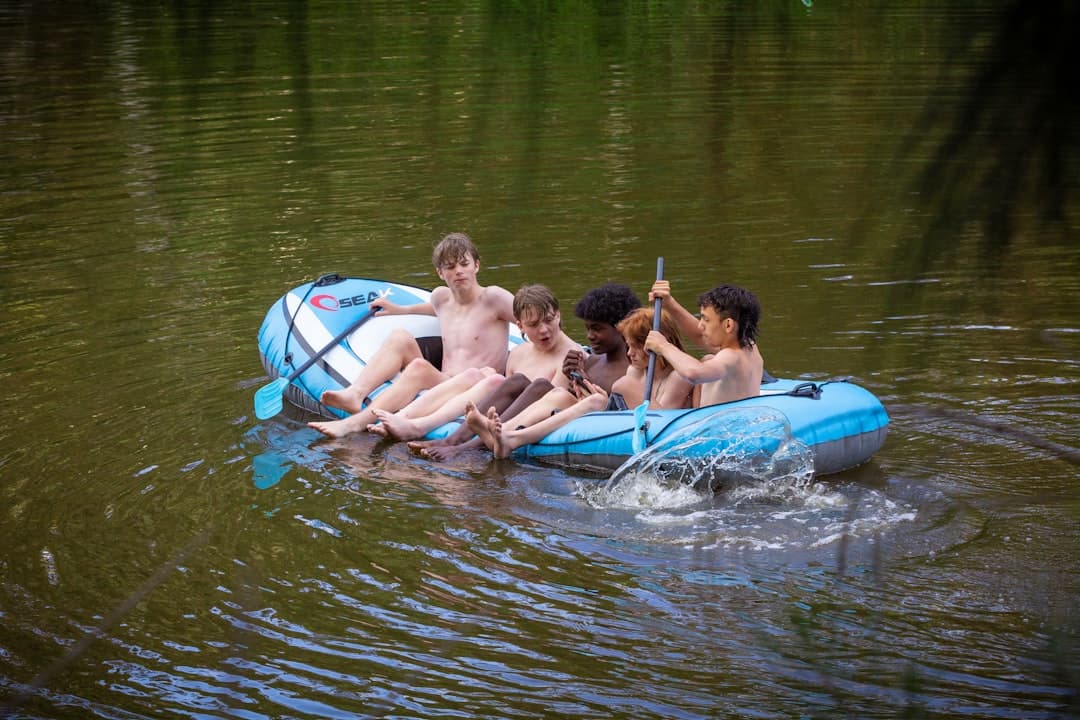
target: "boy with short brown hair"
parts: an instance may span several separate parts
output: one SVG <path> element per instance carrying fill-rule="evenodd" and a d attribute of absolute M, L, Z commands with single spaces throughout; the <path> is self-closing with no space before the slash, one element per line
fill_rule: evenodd
<path fill-rule="evenodd" d="M 463 233 L 450 233 L 434 247 L 432 258 L 437 273 L 446 285 L 432 290 L 430 302 L 402 307 L 383 298 L 371 301 L 372 312 L 379 310 L 384 315 L 413 314 L 433 315 L 438 317 L 443 346 L 441 367 L 436 367 L 424 358 L 416 339 L 404 329 L 394 330 L 350 386 L 339 391 L 325 391 L 320 399 L 323 404 L 353 413 L 342 420 L 308 423 L 311 427 L 333 438 L 363 430 L 376 419 L 375 409 L 396 411 L 412 401 L 418 392 L 467 371 L 487 367 L 503 373 L 507 359 L 510 322 L 514 321 L 512 295 L 502 287 L 479 285 L 476 278 L 480 268 L 479 254 L 470 238 Z M 368 394 L 399 373 L 400 377 L 365 407 Z"/>

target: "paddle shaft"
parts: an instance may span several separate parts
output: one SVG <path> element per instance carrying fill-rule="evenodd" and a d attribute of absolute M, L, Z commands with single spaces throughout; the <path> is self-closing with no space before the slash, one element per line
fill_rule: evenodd
<path fill-rule="evenodd" d="M 651 400 L 651 394 L 654 377 L 656 358 L 655 352 L 649 350 L 649 358 L 644 393 L 644 401 L 648 404 Z M 654 306 L 653 331 L 659 331 L 661 327 L 661 321 L 662 299 L 658 296 L 654 301 Z M 663 279 L 664 267 L 664 260 L 662 256 L 657 258 L 657 265 L 656 280 L 659 281 Z"/>
<path fill-rule="evenodd" d="M 313 365 L 329 351 L 336 346 L 350 334 L 360 327 L 376 315 L 375 311 L 370 311 L 335 337 L 326 345 L 287 377 L 289 384 Z"/>

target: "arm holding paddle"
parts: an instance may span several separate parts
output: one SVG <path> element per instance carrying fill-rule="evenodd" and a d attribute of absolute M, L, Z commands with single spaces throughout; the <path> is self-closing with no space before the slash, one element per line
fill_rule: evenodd
<path fill-rule="evenodd" d="M 670 282 L 666 280 L 658 279 L 651 288 L 649 296 L 650 301 L 662 300 L 665 310 L 675 323 L 681 335 L 687 340 L 700 347 L 706 347 L 697 317 L 684 307 L 671 295 Z"/>
<path fill-rule="evenodd" d="M 723 361 L 713 363 L 711 358 L 700 360 L 674 345 L 661 332 L 651 331 L 646 339 L 645 349 L 663 357 L 677 374 L 695 384 L 706 382 L 722 378 L 725 373 Z"/>
<path fill-rule="evenodd" d="M 764 362 L 756 345 L 757 321 L 760 316 L 760 305 L 752 292 L 734 285 L 720 285 L 699 296 L 701 315 L 697 323 L 697 336 L 708 353 L 700 360 L 673 346 L 669 339 L 654 331 L 646 338 L 645 347 L 663 357 L 677 373 L 699 387 L 697 401 L 698 405 L 709 405 L 738 400 L 759 394 Z"/>

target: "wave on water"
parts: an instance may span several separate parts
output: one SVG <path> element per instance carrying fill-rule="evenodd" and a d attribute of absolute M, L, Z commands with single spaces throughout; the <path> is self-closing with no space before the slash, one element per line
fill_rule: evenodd
<path fill-rule="evenodd" d="M 742 410 L 705 419 L 652 446 L 617 469 L 608 480 L 597 483 L 579 482 L 576 493 L 592 510 L 606 512 L 612 522 L 606 526 L 618 536 L 628 533 L 670 543 L 743 548 L 752 550 L 811 549 L 835 545 L 846 535 L 857 534 L 870 536 L 895 523 L 913 519 L 914 511 L 877 492 L 850 491 L 829 482 L 815 481 L 812 450 L 792 435 L 785 416 L 765 408 L 749 412 Z"/>
<path fill-rule="evenodd" d="M 704 498 L 719 494 L 747 497 L 766 498 L 777 492 L 788 493 L 793 489 L 809 487 L 814 475 L 813 454 L 806 445 L 792 436 L 785 415 L 768 408 L 740 409 L 712 415 L 682 429 L 631 458 L 614 472 L 608 481 L 583 498 L 598 507 L 643 505 L 649 507 L 667 507 L 699 502 Z"/>

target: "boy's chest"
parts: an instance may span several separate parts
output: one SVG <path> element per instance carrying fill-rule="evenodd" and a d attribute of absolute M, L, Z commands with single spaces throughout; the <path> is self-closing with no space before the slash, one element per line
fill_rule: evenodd
<path fill-rule="evenodd" d="M 519 372 L 533 378 L 542 376 L 551 377 L 555 369 L 561 369 L 562 359 L 556 352 L 543 352 L 528 344 L 522 344 L 512 353 L 508 371 L 513 372 Z"/>

